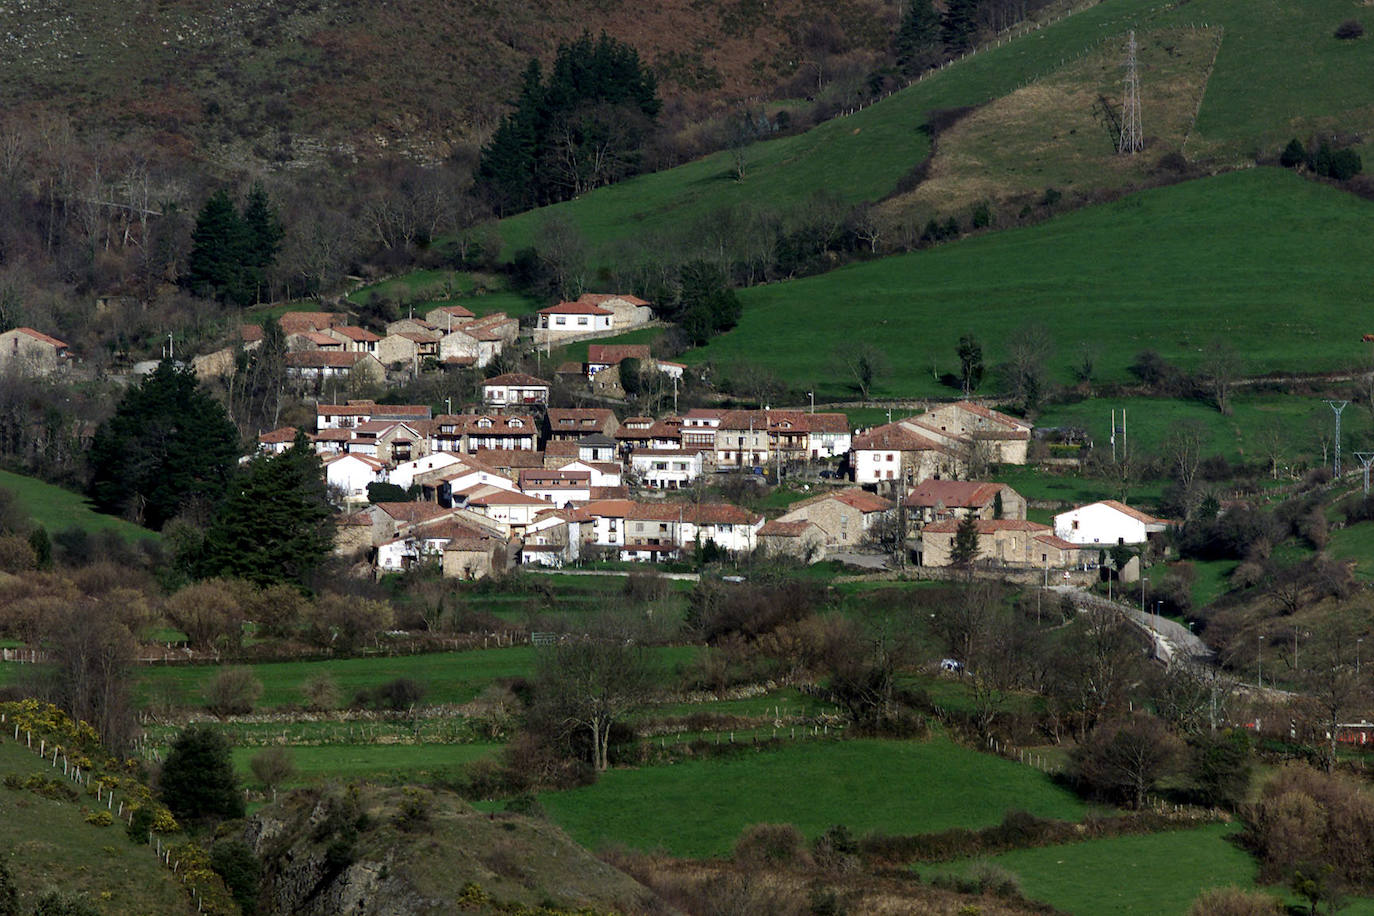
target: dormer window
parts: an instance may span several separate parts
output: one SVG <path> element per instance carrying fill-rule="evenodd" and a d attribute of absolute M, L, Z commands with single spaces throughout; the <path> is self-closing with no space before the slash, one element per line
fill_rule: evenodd
<path fill-rule="evenodd" d="M 514 428 L 523 428 L 523 422 L 518 419 L 511 419 L 508 423 L 509 427 Z"/>
<path fill-rule="evenodd" d="M 492 426 L 492 422 L 490 418 L 483 417 L 477 421 L 476 425 L 480 428 L 489 428 Z"/>

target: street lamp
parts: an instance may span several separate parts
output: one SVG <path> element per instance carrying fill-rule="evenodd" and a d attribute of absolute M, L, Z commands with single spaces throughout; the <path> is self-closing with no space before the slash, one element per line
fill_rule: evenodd
<path fill-rule="evenodd" d="M 808 397 L 810 400 L 810 413 L 814 415 L 814 391 L 808 391 Z"/>

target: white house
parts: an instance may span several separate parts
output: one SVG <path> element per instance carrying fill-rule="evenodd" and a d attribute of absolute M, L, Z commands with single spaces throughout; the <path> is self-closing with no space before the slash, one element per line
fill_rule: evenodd
<path fill-rule="evenodd" d="M 606 332 L 613 328 L 614 312 L 588 302 L 564 302 L 539 311 L 538 316 L 539 341 L 550 341 L 582 335 Z"/>
<path fill-rule="evenodd" d="M 452 498 L 455 506 L 459 506 L 481 514 L 492 520 L 517 532 L 534 521 L 537 515 L 546 510 L 558 508 L 555 504 L 545 499 L 489 485 L 481 485 L 466 490 L 453 492 Z"/>
<path fill-rule="evenodd" d="M 519 473 L 519 488 L 525 494 L 547 500 L 561 507 L 567 506 L 571 503 L 585 503 L 591 500 L 591 472 L 587 470 L 569 469 L 565 467 L 557 470 L 539 469 L 522 469 Z"/>
<path fill-rule="evenodd" d="M 618 487 L 622 484 L 621 466 L 613 462 L 598 462 L 579 460 L 563 464 L 559 469 L 563 471 L 584 471 L 590 474 L 590 484 L 591 488 Z"/>
<path fill-rule="evenodd" d="M 416 475 L 431 471 L 440 470 L 462 462 L 461 456 L 446 452 L 436 452 L 408 461 L 399 463 L 389 472 L 389 482 L 408 490 L 414 482 Z"/>
<path fill-rule="evenodd" d="M 1110 546 L 1143 544 L 1153 535 L 1166 531 L 1169 522 L 1154 517 L 1114 500 L 1107 500 L 1078 507 L 1054 516 L 1054 535 L 1074 545 Z"/>
<path fill-rule="evenodd" d="M 387 481 L 387 475 L 385 465 L 375 458 L 366 455 L 351 453 L 345 453 L 328 458 L 323 462 L 327 484 L 341 492 L 345 501 L 351 503 L 367 503 L 367 487 L 370 483 Z"/>
<path fill-rule="evenodd" d="M 496 407 L 516 405 L 523 406 L 538 404 L 547 405 L 549 400 L 550 382 L 521 373 L 507 373 L 486 380 L 483 384 L 483 397 L 486 404 Z"/>
<path fill-rule="evenodd" d="M 691 450 L 649 448 L 636 450 L 630 454 L 631 469 L 644 486 L 654 489 L 680 489 L 688 486 L 702 474 L 703 456 L 701 451 Z"/>

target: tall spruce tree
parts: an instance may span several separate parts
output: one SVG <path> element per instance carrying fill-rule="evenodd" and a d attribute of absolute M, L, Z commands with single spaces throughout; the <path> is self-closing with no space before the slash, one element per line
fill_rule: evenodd
<path fill-rule="evenodd" d="M 305 433 L 299 431 L 292 446 L 279 455 L 259 455 L 246 464 L 232 483 L 229 494 L 208 531 L 201 564 L 204 575 L 242 578 L 263 586 L 281 583 L 301 585 L 326 557 L 333 544 L 332 510 L 328 502 L 322 465 Z"/>
<path fill-rule="evenodd" d="M 164 802 L 179 820 L 191 823 L 210 823 L 244 816 L 244 804 L 232 763 L 229 742 L 223 734 L 208 726 L 192 725 L 182 731 L 174 742 L 160 773 L 160 792 Z"/>
<path fill-rule="evenodd" d="M 208 199 L 198 215 L 192 234 L 192 244 L 185 281 L 190 290 L 200 296 L 243 304 L 252 297 L 246 287 L 243 267 L 247 249 L 247 235 L 244 224 L 227 190 L 221 188 Z"/>
<path fill-rule="evenodd" d="M 130 516 L 158 530 L 190 500 L 199 499 L 214 503 L 221 498 L 238 453 L 238 434 L 219 402 L 198 385 L 194 370 L 165 361 L 123 396 L 112 417 L 98 428 L 90 450 L 91 480 L 89 490 L 96 505 L 105 511 Z"/>
<path fill-rule="evenodd" d="M 972 47 L 977 34 L 977 22 L 978 0 L 948 0 L 947 8 L 941 21 L 941 37 L 948 53 L 957 53 L 965 51 Z"/>
<path fill-rule="evenodd" d="M 939 62 L 942 50 L 940 17 L 929 0 L 909 0 L 894 40 L 894 52 L 898 68 L 906 77 L 914 77 Z"/>
<path fill-rule="evenodd" d="M 260 301 L 267 281 L 267 272 L 275 261 L 284 233 L 277 211 L 272 207 L 267 195 L 260 182 L 255 182 L 249 192 L 245 205 L 242 220 L 244 239 L 243 256 L 244 284 L 251 289 L 254 299 Z"/>

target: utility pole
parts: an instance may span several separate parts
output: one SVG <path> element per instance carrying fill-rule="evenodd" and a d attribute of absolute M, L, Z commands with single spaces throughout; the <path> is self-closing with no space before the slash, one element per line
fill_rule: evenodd
<path fill-rule="evenodd" d="M 1345 400 L 1328 400 L 1324 402 L 1333 410 L 1335 417 L 1334 464 L 1333 476 L 1338 479 L 1341 474 L 1341 413 L 1349 403 Z"/>
<path fill-rule="evenodd" d="M 1137 51 L 1138 47 L 1134 32 L 1132 29 L 1128 34 L 1126 73 L 1124 84 L 1124 97 L 1118 154 L 1133 155 L 1143 150 L 1143 133 L 1141 122 L 1137 60 Z"/>
<path fill-rule="evenodd" d="M 1374 452 L 1355 452 L 1355 454 L 1362 464 L 1363 468 L 1363 494 L 1367 497 L 1370 491 L 1370 474 L 1371 462 L 1374 462 Z"/>

